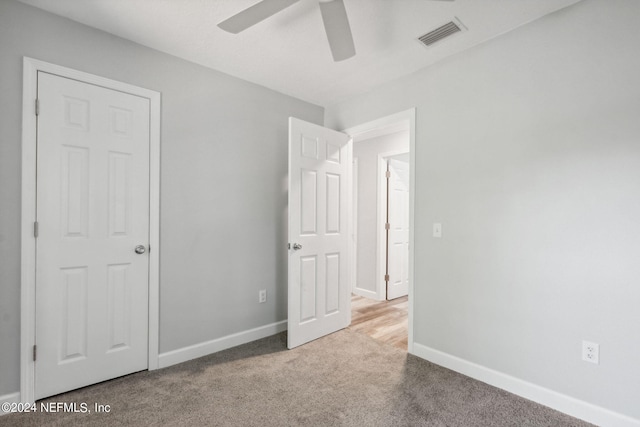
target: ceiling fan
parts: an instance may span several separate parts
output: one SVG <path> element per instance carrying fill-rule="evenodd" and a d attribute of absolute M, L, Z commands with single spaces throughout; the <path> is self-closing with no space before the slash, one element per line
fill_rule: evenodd
<path fill-rule="evenodd" d="M 341 61 L 353 57 L 355 53 L 355 48 L 351 30 L 343 0 L 319 0 L 320 9 L 327 37 L 334 61 Z M 236 34 L 266 19 L 299 1 L 300 0 L 263 0 L 219 23 L 218 27 L 231 33 Z"/>

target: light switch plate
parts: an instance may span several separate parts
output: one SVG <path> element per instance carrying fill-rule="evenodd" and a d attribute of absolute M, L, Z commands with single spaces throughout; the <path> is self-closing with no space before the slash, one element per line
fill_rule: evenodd
<path fill-rule="evenodd" d="M 433 237 L 437 238 L 441 238 L 442 236 L 442 224 L 440 223 L 433 223 Z"/>

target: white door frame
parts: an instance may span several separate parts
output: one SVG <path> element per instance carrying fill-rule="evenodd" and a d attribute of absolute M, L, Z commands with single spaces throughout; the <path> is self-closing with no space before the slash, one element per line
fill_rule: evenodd
<path fill-rule="evenodd" d="M 373 134 L 378 130 L 391 127 L 408 121 L 409 125 L 410 150 L 410 201 L 409 224 L 410 228 L 409 233 L 409 268 L 408 319 L 408 352 L 413 354 L 413 319 L 414 305 L 413 301 L 414 289 L 414 235 L 415 231 L 414 222 L 415 196 L 415 136 L 416 108 L 412 108 L 407 110 L 368 122 L 344 130 L 342 131 L 356 140 L 359 136 Z M 354 249 L 350 246 L 349 250 L 350 252 Z M 378 242 L 378 248 L 382 245 Z"/>
<path fill-rule="evenodd" d="M 358 157 L 352 157 L 351 180 L 351 206 L 349 218 L 350 222 L 349 227 L 350 235 L 349 262 L 351 286 L 351 292 L 355 293 L 357 282 L 357 241 L 358 235 L 357 231 L 358 223 L 358 200 L 357 196 L 358 178 Z M 352 150 L 353 148 L 353 141 L 352 143 Z"/>
<path fill-rule="evenodd" d="M 161 96 L 158 92 L 30 58 L 23 57 L 22 161 L 21 259 L 21 336 L 20 359 L 20 401 L 25 402 L 35 402 L 35 365 L 33 359 L 33 346 L 35 342 L 35 323 L 36 307 L 35 300 L 36 244 L 34 236 L 34 222 L 36 218 L 36 128 L 35 101 L 37 97 L 37 73 L 41 71 L 150 99 L 150 162 L 149 283 L 149 303 L 148 370 L 158 369 L 159 335 L 159 255 L 160 251 L 159 228 L 160 172 L 160 108 Z"/>
<path fill-rule="evenodd" d="M 377 161 L 377 207 L 378 211 L 377 220 L 377 247 L 378 255 L 376 265 L 377 276 L 376 276 L 378 300 L 387 300 L 387 282 L 383 279 L 386 274 L 387 252 L 388 243 L 385 225 L 388 201 L 387 196 L 387 177 L 386 179 L 387 163 L 389 158 L 397 155 L 411 153 L 404 150 L 394 151 L 379 153 Z"/>

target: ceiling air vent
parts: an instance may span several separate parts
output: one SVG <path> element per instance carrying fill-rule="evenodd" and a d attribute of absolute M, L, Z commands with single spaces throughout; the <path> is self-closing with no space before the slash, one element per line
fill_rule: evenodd
<path fill-rule="evenodd" d="M 418 38 L 418 40 L 428 47 L 452 35 L 462 31 L 467 30 L 456 17 L 454 20 L 443 25 L 429 32 Z"/>

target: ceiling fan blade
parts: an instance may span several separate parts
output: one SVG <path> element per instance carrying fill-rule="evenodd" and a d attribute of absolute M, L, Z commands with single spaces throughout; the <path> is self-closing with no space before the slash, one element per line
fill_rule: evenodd
<path fill-rule="evenodd" d="M 347 59 L 355 55 L 355 47 L 346 11 L 343 0 L 332 0 L 330 1 L 320 1 L 320 7 L 323 21 L 330 48 L 333 56 L 334 61 L 339 61 Z"/>
<path fill-rule="evenodd" d="M 218 27 L 231 33 L 236 34 L 250 27 L 275 14 L 299 1 L 300 0 L 263 0 L 261 1 L 218 24 Z"/>

